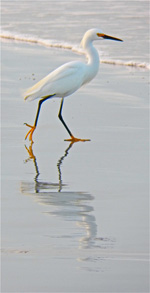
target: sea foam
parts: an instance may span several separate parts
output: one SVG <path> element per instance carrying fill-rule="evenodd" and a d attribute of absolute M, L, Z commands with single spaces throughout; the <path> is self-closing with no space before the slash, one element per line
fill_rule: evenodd
<path fill-rule="evenodd" d="M 38 44 L 46 47 L 59 48 L 66 50 L 70 50 L 76 53 L 84 55 L 85 53 L 83 49 L 77 45 L 66 42 L 60 42 L 56 40 L 50 39 L 37 38 L 37 37 L 29 35 L 25 35 L 16 33 L 14 33 L 7 31 L 1 31 L 0 36 L 1 39 L 5 40 L 9 40 L 22 42 Z M 108 58 L 106 59 L 103 58 L 101 53 L 99 51 L 99 53 L 101 57 L 101 63 L 109 64 L 112 65 L 127 66 L 141 68 L 150 70 L 150 64 L 145 62 L 138 62 L 131 60 L 127 61 L 119 60 L 112 60 Z"/>

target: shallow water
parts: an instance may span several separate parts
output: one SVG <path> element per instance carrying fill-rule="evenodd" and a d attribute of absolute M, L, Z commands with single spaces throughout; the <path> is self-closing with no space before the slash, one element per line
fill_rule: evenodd
<path fill-rule="evenodd" d="M 71 52 L 45 48 L 35 45 L 8 42 L 2 44 L 2 58 L 3 62 L 2 79 L 2 292 L 148 292 L 148 212 L 148 75 L 146 71 L 103 65 L 93 82 L 71 97 L 65 99 L 63 114 L 65 120 L 75 135 L 84 138 L 90 138 L 91 142 L 70 144 L 63 140 L 68 136 L 57 116 L 59 110 L 60 100 L 56 99 L 45 102 L 42 108 L 38 126 L 34 136 L 34 143 L 32 147 L 24 138 L 27 130 L 23 123 L 33 123 L 37 105 L 36 101 L 31 103 L 24 102 L 20 94 L 23 89 L 31 85 L 42 77 L 48 72 L 60 64 L 79 57 Z"/>
<path fill-rule="evenodd" d="M 96 47 L 98 48 L 102 61 L 108 62 L 112 61 L 117 64 L 119 63 L 124 65 L 150 67 L 149 58 L 149 0 L 124 1 L 114 0 L 112 6 L 112 0 L 102 1 L 77 1 L 71 0 L 59 1 L 36 1 L 36 6 L 34 1 L 2 1 L 2 36 L 14 39 L 23 39 L 27 41 L 42 42 L 43 45 L 55 45 L 74 50 L 81 51 L 79 45 L 83 35 L 88 29 L 96 27 L 100 29 L 106 34 L 118 37 L 124 40 L 124 44 L 118 44 L 118 42 L 106 41 L 96 43 Z"/>

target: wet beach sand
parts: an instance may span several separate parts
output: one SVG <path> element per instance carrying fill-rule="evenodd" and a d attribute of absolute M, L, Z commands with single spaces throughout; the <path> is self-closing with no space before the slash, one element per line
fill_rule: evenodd
<path fill-rule="evenodd" d="M 84 57 L 67 50 L 45 48 L 41 46 L 10 41 L 2 43 L 2 83 L 1 112 L 2 116 L 1 145 L 2 177 L 1 181 L 2 215 L 2 292 L 148 292 L 148 235 L 149 231 L 148 188 L 148 75 L 149 71 L 130 67 L 101 64 L 97 77 L 88 85 L 64 100 L 63 117 L 75 136 L 82 138 L 90 138 L 90 142 L 70 144 L 63 139 L 69 138 L 67 132 L 57 117 L 60 105 L 60 99 L 51 99 L 42 105 L 38 126 L 34 135 L 34 142 L 32 146 L 24 138 L 28 130 L 24 123 L 34 124 L 38 101 L 24 102 L 22 92 L 58 66 L 71 60 L 84 59 Z"/>

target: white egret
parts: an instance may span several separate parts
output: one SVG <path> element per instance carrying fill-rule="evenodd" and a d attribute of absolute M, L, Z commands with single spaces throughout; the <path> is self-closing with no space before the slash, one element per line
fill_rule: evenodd
<path fill-rule="evenodd" d="M 71 138 L 67 140 L 73 142 L 82 141 L 86 141 L 86 139 L 81 139 L 75 138 L 64 121 L 62 115 L 62 109 L 65 97 L 70 95 L 79 89 L 80 87 L 89 82 L 95 77 L 98 71 L 99 67 L 99 56 L 98 52 L 93 45 L 92 42 L 96 40 L 108 39 L 118 41 L 123 41 L 117 38 L 106 35 L 101 30 L 97 29 L 89 29 L 84 35 L 81 44 L 86 54 L 88 59 L 87 63 L 76 61 L 70 62 L 63 65 L 59 67 L 37 83 L 26 92 L 25 100 L 29 100 L 40 99 L 38 106 L 37 112 L 34 125 L 32 126 L 26 123 L 25 123 L 30 129 L 26 135 L 25 140 L 29 135 L 29 141 L 33 142 L 32 136 L 36 128 L 42 103 L 48 99 L 53 97 L 57 97 L 61 98 L 61 103 L 59 112 L 58 116 L 61 121 L 69 134 Z"/>

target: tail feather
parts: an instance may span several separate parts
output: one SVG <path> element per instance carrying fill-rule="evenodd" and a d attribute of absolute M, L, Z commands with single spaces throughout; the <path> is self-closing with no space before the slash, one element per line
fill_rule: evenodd
<path fill-rule="evenodd" d="M 42 80 L 40 81 L 27 90 L 24 95 L 25 95 L 24 100 L 30 99 L 28 100 L 30 100 L 38 98 L 40 94 L 40 91 L 43 85 Z"/>
<path fill-rule="evenodd" d="M 33 100 L 39 98 L 46 97 L 47 95 L 48 97 L 47 92 L 49 92 L 49 96 L 54 95 L 53 92 L 54 89 L 52 87 L 50 91 L 50 86 L 48 90 L 47 91 L 47 87 L 49 75 L 47 76 L 38 82 L 26 91 L 24 95 L 24 100 Z"/>
<path fill-rule="evenodd" d="M 24 98 L 25 102 L 27 100 L 30 100 L 28 101 L 38 98 L 34 95 L 36 94 L 27 94 L 29 95 L 25 95 Z"/>
<path fill-rule="evenodd" d="M 25 102 L 27 100 L 31 100 L 36 98 L 35 94 L 33 93 L 27 94 L 27 93 L 26 91 L 24 98 Z"/>
<path fill-rule="evenodd" d="M 40 91 L 39 87 L 38 90 L 36 90 L 32 87 L 28 89 L 24 94 L 24 100 L 32 100 L 37 98 L 40 97 Z"/>

